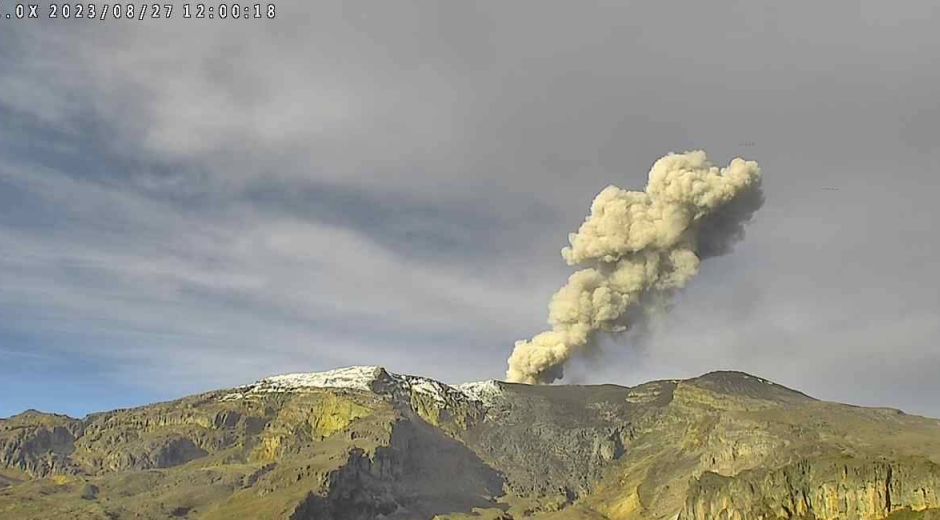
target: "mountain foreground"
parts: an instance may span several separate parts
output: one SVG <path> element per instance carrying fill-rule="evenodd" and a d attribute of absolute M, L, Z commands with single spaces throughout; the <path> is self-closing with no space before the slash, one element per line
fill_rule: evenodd
<path fill-rule="evenodd" d="M 821 401 L 766 380 L 739 372 L 713 372 L 694 379 L 657 381 L 637 386 L 533 386 L 491 381 L 452 386 L 426 378 L 394 374 L 379 367 L 353 367 L 319 373 L 276 376 L 238 388 L 205 393 L 170 402 L 89 415 L 83 419 L 31 411 L 0 420 L 0 519 L 96 518 L 315 519 L 684 519 L 940 519 L 940 421 L 889 409 L 859 407 Z"/>

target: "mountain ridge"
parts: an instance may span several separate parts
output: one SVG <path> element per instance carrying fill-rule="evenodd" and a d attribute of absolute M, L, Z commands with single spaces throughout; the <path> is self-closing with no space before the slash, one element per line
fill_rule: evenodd
<path fill-rule="evenodd" d="M 927 519 L 940 504 L 940 421 L 893 410 L 829 403 L 754 375 L 736 371 L 713 371 L 694 378 L 652 381 L 631 387 L 611 384 L 533 386 L 492 380 L 450 385 L 425 377 L 393 373 L 379 366 L 354 366 L 329 371 L 270 376 L 237 388 L 216 390 L 161 403 L 91 414 L 81 419 L 29 410 L 0 421 L 0 517 L 153 518 L 364 518 L 542 518 L 673 519 L 751 518 L 882 519 L 904 514 Z"/>
<path fill-rule="evenodd" d="M 253 382 L 234 387 L 230 390 L 246 389 L 274 381 L 287 381 L 291 379 L 315 378 L 319 377 L 326 380 L 332 376 L 355 372 L 360 375 L 370 371 L 377 371 L 396 379 L 407 379 L 431 382 L 462 392 L 466 390 L 485 385 L 495 386 L 500 385 L 534 386 L 523 383 L 514 383 L 497 379 L 488 379 L 458 383 L 446 383 L 427 377 L 394 372 L 380 365 L 350 365 L 321 371 L 278 374 L 264 377 Z M 624 389 L 631 389 L 654 383 L 707 381 L 719 376 L 730 376 L 748 378 L 812 399 L 816 398 L 771 380 L 742 371 L 721 369 L 707 372 L 699 376 L 683 379 L 661 379 L 649 381 L 632 386 L 617 383 L 557 384 L 538 386 L 565 388 L 584 387 L 588 388 L 613 387 Z M 178 398 L 138 405 L 115 408 L 110 410 L 90 412 L 80 417 L 53 411 L 47 411 L 31 408 L 4 418 L 0 417 L 1 421 L 31 413 L 63 417 L 71 419 L 80 420 L 99 414 L 131 410 L 163 403 L 175 402 Z M 294 386 L 295 391 L 305 388 L 345 388 L 341 384 L 331 383 L 317 385 L 309 383 Z M 848 403 L 838 403 L 863 408 L 881 408 L 899 411 L 908 414 L 902 410 L 889 407 L 874 407 L 855 405 Z M 225 389 L 206 390 L 195 395 L 214 393 Z M 356 389 L 372 390 L 360 385 Z M 291 385 L 285 385 L 285 391 Z"/>

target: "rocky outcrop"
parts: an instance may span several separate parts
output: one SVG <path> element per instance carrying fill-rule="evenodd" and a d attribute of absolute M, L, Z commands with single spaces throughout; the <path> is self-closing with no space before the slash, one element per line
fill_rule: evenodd
<path fill-rule="evenodd" d="M 546 509 L 559 509 L 591 494 L 597 482 L 629 452 L 635 439 L 654 426 L 670 401 L 673 382 L 650 383 L 639 389 L 631 389 L 609 385 L 597 387 L 540 387 L 506 384 L 500 398 L 487 412 L 486 420 L 462 433 L 459 438 L 491 465 L 501 470 L 506 476 L 508 489 L 512 494 L 525 497 L 538 497 Z M 541 506 L 533 505 L 531 511 L 540 510 Z"/>
<path fill-rule="evenodd" d="M 378 518 L 430 518 L 439 514 L 482 508 L 496 507 L 495 498 L 503 494 L 504 479 L 497 471 L 488 466 L 466 447 L 423 422 L 404 417 L 393 424 L 388 444 L 377 448 L 372 454 L 360 449 L 352 449 L 345 464 L 329 474 L 325 487 L 328 491 L 322 495 L 311 494 L 291 515 L 291 520 L 364 520 Z"/>
<path fill-rule="evenodd" d="M 781 468 L 750 470 L 728 478 L 708 471 L 698 478 L 690 488 L 686 505 L 680 516 L 684 520 L 742 519 L 757 518 L 802 518 L 822 520 L 852 519 L 865 520 L 881 520 L 894 511 L 909 509 L 914 511 L 940 507 L 940 466 L 923 458 L 890 461 L 836 457 L 801 461 Z"/>
<path fill-rule="evenodd" d="M 61 415 L 47 414 L 30 410 L 0 422 L 0 467 L 16 469 L 34 477 L 44 477 L 56 473 L 72 473 L 76 471 L 69 457 L 74 450 L 74 440 L 82 434 L 82 422 Z"/>

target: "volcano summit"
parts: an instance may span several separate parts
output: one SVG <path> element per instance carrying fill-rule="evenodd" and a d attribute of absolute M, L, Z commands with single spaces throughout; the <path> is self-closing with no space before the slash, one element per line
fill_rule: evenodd
<path fill-rule="evenodd" d="M 0 421 L 0 518 L 94 518 L 423 519 L 438 518 L 647 519 L 790 518 L 841 519 L 935 518 L 940 508 L 940 420 L 907 415 L 894 409 L 866 408 L 821 401 L 761 378 L 738 372 L 713 372 L 693 379 L 656 381 L 636 386 L 536 386 L 491 381 L 451 386 L 428 378 L 395 374 L 380 367 L 353 367 L 324 372 L 270 377 L 241 387 L 210 392 L 170 402 L 91 415 L 81 420 L 31 410 Z"/>

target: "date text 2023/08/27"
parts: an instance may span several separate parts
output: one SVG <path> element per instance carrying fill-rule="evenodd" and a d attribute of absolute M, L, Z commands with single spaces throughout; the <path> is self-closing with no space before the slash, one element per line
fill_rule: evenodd
<path fill-rule="evenodd" d="M 166 3 L 118 3 L 70 2 L 36 3 L 21 2 L 10 4 L 6 2 L 0 2 L 0 20 L 30 20 L 43 19 L 66 20 L 139 20 L 167 20 L 179 18 L 197 20 L 271 20 L 277 17 L 277 6 L 273 3 L 184 3 L 180 4 Z"/>

